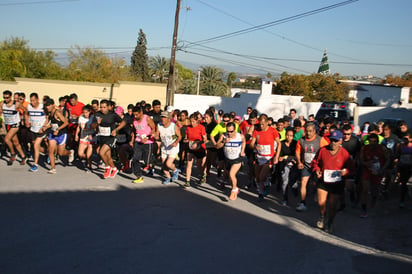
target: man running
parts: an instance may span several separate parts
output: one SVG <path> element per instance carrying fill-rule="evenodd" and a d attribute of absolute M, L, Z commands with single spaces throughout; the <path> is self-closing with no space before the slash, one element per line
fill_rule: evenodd
<path fill-rule="evenodd" d="M 117 168 L 114 164 L 111 154 L 111 150 L 114 146 L 116 142 L 116 136 L 118 131 L 125 126 L 126 123 L 116 114 L 113 112 L 109 111 L 108 104 L 109 104 L 108 100 L 103 99 L 100 103 L 100 111 L 96 114 L 96 118 L 98 126 L 98 133 L 99 135 L 98 142 L 100 146 L 99 155 L 103 161 L 105 165 L 104 179 L 109 178 L 114 178 L 118 172 Z"/>
<path fill-rule="evenodd" d="M 27 108 L 27 112 L 26 112 L 25 116 L 26 127 L 30 127 L 30 132 L 31 130 L 34 149 L 34 162 L 31 166 L 29 170 L 32 172 L 38 172 L 38 162 L 40 154 L 41 148 L 41 143 L 46 136 L 46 131 L 48 127 L 49 122 L 47 118 L 42 104 L 40 104 L 38 94 L 36 93 L 30 93 L 30 103 Z"/>
<path fill-rule="evenodd" d="M 320 148 L 319 154 L 313 161 L 313 170 L 316 174 L 319 180 L 317 193 L 318 197 L 318 203 L 320 212 L 320 216 L 316 224 L 319 229 L 325 229 L 326 232 L 331 232 L 331 228 L 336 212 L 337 203 L 338 203 L 341 195 L 343 194 L 345 185 L 344 181 L 344 177 L 354 172 L 354 163 L 349 154 L 345 149 L 341 147 L 343 137 L 341 131 L 335 129 L 329 137 L 331 142 L 329 146 Z M 328 220 L 325 228 L 325 217 L 327 200 L 329 200 L 328 213 Z"/>
<path fill-rule="evenodd" d="M 311 163 L 314 158 L 321 147 L 328 145 L 329 142 L 323 137 L 316 134 L 316 129 L 315 124 L 311 123 L 307 123 L 305 126 L 305 137 L 300 139 L 299 139 L 297 147 L 296 156 L 298 167 L 301 171 L 301 187 L 300 189 L 301 201 L 296 208 L 297 211 L 306 211 L 307 209 L 306 203 L 307 189 L 307 185 L 310 177 L 312 173 L 311 167 Z"/>
<path fill-rule="evenodd" d="M 156 133 L 156 126 L 154 122 L 148 115 L 143 113 L 143 110 L 141 106 L 137 106 L 133 110 L 134 119 L 132 124 L 134 128 L 132 132 L 132 140 L 130 144 L 133 148 L 132 169 L 136 179 L 131 182 L 136 183 L 143 183 L 142 170 L 140 162 L 143 159 L 145 167 L 151 163 L 151 161 L 153 154 L 154 144 L 155 140 L 154 137 Z"/>
<path fill-rule="evenodd" d="M 164 111 L 161 114 L 161 121 L 158 125 L 158 131 L 161 142 L 161 148 L 162 168 L 166 178 L 163 184 L 167 185 L 172 181 L 177 181 L 180 170 L 175 167 L 174 161 L 178 155 L 179 151 L 179 143 L 181 139 L 180 130 L 176 124 L 172 122 L 170 116 L 171 116 L 170 112 Z M 172 170 L 172 177 L 171 175 L 169 170 Z"/>
<path fill-rule="evenodd" d="M 10 151 L 10 158 L 6 165 L 12 165 L 16 158 L 15 148 L 20 155 L 21 159 L 21 165 L 24 165 L 26 161 L 26 157 L 20 144 L 17 134 L 19 130 L 19 125 L 21 120 L 19 110 L 23 110 L 24 113 L 24 107 L 18 102 L 20 101 L 13 102 L 12 97 L 12 92 L 6 89 L 3 93 L 3 97 L 4 101 L 0 103 L 0 115 L 3 114 L 5 124 L 7 133 L 5 137 L 5 141 Z"/>

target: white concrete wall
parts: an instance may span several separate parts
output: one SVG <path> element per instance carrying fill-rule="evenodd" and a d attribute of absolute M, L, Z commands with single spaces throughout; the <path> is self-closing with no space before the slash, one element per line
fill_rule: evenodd
<path fill-rule="evenodd" d="M 360 106 L 366 97 L 371 97 L 374 102 L 377 106 L 387 107 L 391 107 L 394 105 L 398 105 L 401 98 L 401 93 L 403 100 L 405 96 L 409 97 L 409 88 L 403 89 L 400 87 L 385 86 L 369 85 L 359 85 L 360 87 L 356 92 L 357 101 Z"/>
<path fill-rule="evenodd" d="M 95 83 L 72 81 L 46 80 L 40 79 L 16 78 L 16 82 L 0 81 L 0 91 L 9 90 L 13 92 L 20 91 L 24 92 L 26 95 L 26 100 L 29 100 L 29 94 L 36 91 L 40 97 L 47 95 L 57 101 L 59 97 L 73 93 L 77 94 L 81 102 L 86 103 L 90 103 L 92 99 L 109 99 L 110 95 L 111 83 Z M 113 96 L 112 98 L 117 104 L 126 108 L 129 103 L 134 104 L 139 101 L 144 100 L 150 103 L 155 99 L 160 100 L 164 106 L 166 99 L 166 85 L 162 84 L 158 84 L 135 82 L 121 82 L 113 86 Z"/>
<path fill-rule="evenodd" d="M 307 118 L 309 114 L 316 114 L 321 104 L 320 102 L 309 103 L 307 102 L 301 102 L 302 96 L 296 96 L 274 95 L 265 96 L 258 94 L 240 94 L 240 97 L 235 98 L 212 96 L 203 96 L 180 94 L 174 94 L 174 107 L 181 110 L 185 109 L 190 113 L 197 111 L 204 113 L 211 105 L 217 110 L 222 109 L 226 112 L 234 111 L 241 116 L 246 112 L 247 107 L 256 108 L 259 113 L 265 113 L 276 119 L 280 118 L 288 114 L 291 108 L 295 108 L 298 115 L 303 115 Z"/>
<path fill-rule="evenodd" d="M 396 108 L 376 107 L 356 107 L 356 111 L 358 112 L 358 125 L 361 126 L 365 121 L 372 122 L 377 122 L 383 118 L 389 119 L 393 118 L 402 119 L 406 121 L 410 125 L 412 125 L 412 110 L 404 108 Z"/>

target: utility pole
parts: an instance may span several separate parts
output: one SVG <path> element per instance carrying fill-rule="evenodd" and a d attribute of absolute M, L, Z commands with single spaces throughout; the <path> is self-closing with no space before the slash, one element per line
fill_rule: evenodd
<path fill-rule="evenodd" d="M 197 82 L 197 95 L 199 95 L 200 91 L 200 68 L 198 69 Z"/>
<path fill-rule="evenodd" d="M 177 0 L 177 4 L 175 18 L 175 23 L 174 28 L 171 55 L 169 73 L 167 89 L 166 98 L 166 104 L 169 105 L 173 105 L 174 85 L 175 81 L 174 80 L 174 76 L 175 60 L 176 56 L 177 40 L 178 29 L 179 19 L 180 6 L 181 0 Z"/>

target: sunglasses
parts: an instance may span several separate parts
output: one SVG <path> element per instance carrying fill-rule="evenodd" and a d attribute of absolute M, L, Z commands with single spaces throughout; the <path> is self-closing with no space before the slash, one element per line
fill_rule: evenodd
<path fill-rule="evenodd" d="M 231 120 L 223 120 L 223 122 L 227 123 Z"/>
<path fill-rule="evenodd" d="M 4 96 L 3 99 L 9 99 L 11 97 L 9 96 Z"/>
<path fill-rule="evenodd" d="M 331 142 L 335 142 L 335 143 L 340 141 L 341 140 L 330 139 Z"/>
<path fill-rule="evenodd" d="M 350 133 L 343 133 L 344 136 L 349 136 L 353 134 Z"/>
<path fill-rule="evenodd" d="M 233 133 L 235 131 L 231 130 L 233 131 L 227 131 L 227 133 Z"/>

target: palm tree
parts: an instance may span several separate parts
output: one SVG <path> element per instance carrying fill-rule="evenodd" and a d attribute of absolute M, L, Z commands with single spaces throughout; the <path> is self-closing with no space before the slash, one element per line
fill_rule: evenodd
<path fill-rule="evenodd" d="M 200 68 L 202 68 L 201 73 L 201 89 L 200 87 L 201 93 L 202 93 L 206 95 L 227 96 L 228 94 L 228 88 L 227 86 L 222 79 L 222 77 L 223 71 L 220 69 L 214 66 L 207 66 L 203 67 Z"/>
<path fill-rule="evenodd" d="M 156 79 L 159 79 L 160 83 L 163 83 L 164 79 L 164 75 L 167 73 L 169 66 L 169 61 L 164 57 L 160 57 L 162 56 L 158 55 L 155 57 L 151 57 L 149 61 L 149 65 L 152 70 L 152 75 L 156 77 Z"/>

